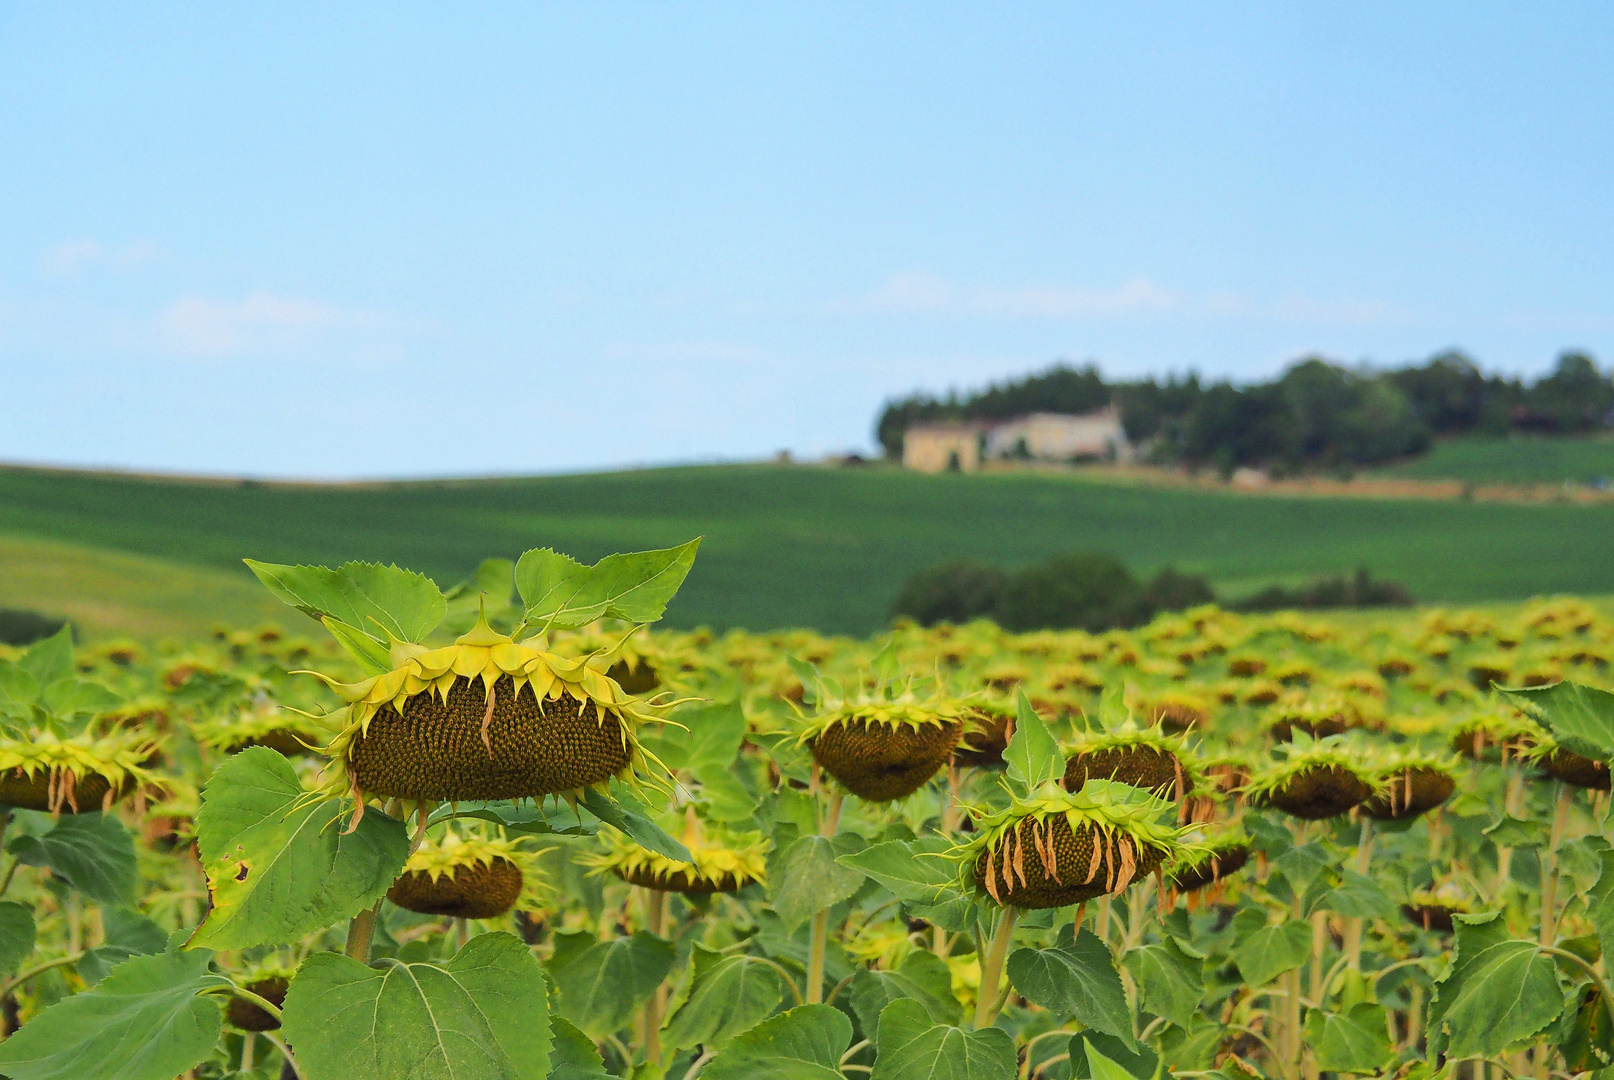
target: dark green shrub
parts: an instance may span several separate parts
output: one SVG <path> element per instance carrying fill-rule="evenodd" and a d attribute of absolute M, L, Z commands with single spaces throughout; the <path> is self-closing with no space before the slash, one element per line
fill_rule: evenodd
<path fill-rule="evenodd" d="M 66 624 L 66 620 L 45 615 L 31 610 L 13 609 L 0 609 L 0 643 L 16 646 L 27 645 L 55 634 Z"/>
<path fill-rule="evenodd" d="M 1007 629 L 1018 631 L 1048 628 L 1078 628 L 1096 632 L 1117 627 L 1130 627 L 1146 623 L 1151 614 L 1141 585 L 1117 558 L 1099 551 L 1059 555 L 1045 562 L 1025 567 L 1011 575 L 1004 590 L 998 621 Z"/>
<path fill-rule="evenodd" d="M 893 607 L 893 615 L 909 617 L 926 626 L 942 622 L 960 624 L 979 618 L 996 617 L 1007 575 L 996 567 L 963 559 L 955 559 L 939 563 L 913 574 L 906 582 Z"/>
<path fill-rule="evenodd" d="M 1215 602 L 1216 597 L 1205 577 L 1183 573 L 1169 567 L 1160 571 L 1143 590 L 1143 600 L 1152 613 L 1178 611 Z"/>

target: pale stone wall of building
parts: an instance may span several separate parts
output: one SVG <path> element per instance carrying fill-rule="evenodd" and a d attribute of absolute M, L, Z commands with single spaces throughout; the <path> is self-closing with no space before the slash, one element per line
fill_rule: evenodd
<path fill-rule="evenodd" d="M 980 465 L 980 433 L 976 427 L 965 425 L 917 425 L 905 430 L 903 442 L 903 466 L 919 471 L 936 473 L 956 469 L 967 472 L 976 471 Z"/>

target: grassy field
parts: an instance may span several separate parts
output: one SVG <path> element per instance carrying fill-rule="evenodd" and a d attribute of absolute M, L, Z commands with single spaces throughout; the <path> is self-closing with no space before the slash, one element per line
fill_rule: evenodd
<path fill-rule="evenodd" d="M 1375 471 L 1371 474 L 1418 479 L 1450 479 L 1477 483 L 1550 484 L 1567 480 L 1582 483 L 1599 477 L 1614 478 L 1614 439 L 1513 438 L 1509 439 L 1460 439 L 1438 443 L 1428 454 L 1412 461 Z"/>
<path fill-rule="evenodd" d="M 90 626 L 154 627 L 258 621 L 276 608 L 258 599 L 240 558 L 333 563 L 352 558 L 393 560 L 426 571 L 445 585 L 464 576 L 480 558 L 548 545 L 590 560 L 610 552 L 707 537 L 694 571 L 668 617 L 674 625 L 773 627 L 799 624 L 836 632 L 868 633 L 884 623 L 904 576 L 943 557 L 968 556 L 1010 566 L 1068 550 L 1094 548 L 1117 553 L 1141 573 L 1169 564 L 1206 575 L 1226 594 L 1360 567 L 1407 584 L 1420 599 L 1435 602 L 1506 600 L 1551 592 L 1614 593 L 1613 508 L 1447 501 L 1294 498 L 1132 486 L 1045 475 L 924 476 L 882 468 L 846 469 L 757 465 L 680 468 L 591 475 L 326 487 L 180 481 L 12 469 L 0 473 L 0 603 L 64 614 L 105 610 Z"/>

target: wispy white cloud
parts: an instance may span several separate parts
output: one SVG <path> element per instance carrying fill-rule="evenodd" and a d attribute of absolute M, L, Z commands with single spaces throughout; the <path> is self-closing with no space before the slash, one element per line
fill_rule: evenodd
<path fill-rule="evenodd" d="M 1073 320 L 1169 310 L 1179 305 L 1178 298 L 1145 278 L 1134 278 L 1113 289 L 1078 288 L 1054 284 L 1039 284 L 1010 288 L 986 286 L 959 287 L 924 273 L 897 274 L 867 296 L 860 306 L 867 310 L 898 313 L 938 313 L 997 318 Z"/>
<path fill-rule="evenodd" d="M 130 270 L 159 258 L 162 252 L 154 245 L 140 240 L 123 245 L 109 246 L 93 239 L 78 239 L 59 244 L 47 250 L 43 256 L 43 265 L 47 274 L 56 277 L 70 277 L 90 268 L 102 268 L 120 271 Z"/>
<path fill-rule="evenodd" d="M 259 290 L 240 300 L 216 300 L 194 295 L 183 297 L 162 311 L 157 320 L 166 339 L 176 350 L 193 355 L 225 356 L 265 348 L 283 348 L 304 343 L 309 337 L 325 331 L 376 325 L 378 318 L 370 313 L 353 311 L 319 301 L 285 297 Z"/>

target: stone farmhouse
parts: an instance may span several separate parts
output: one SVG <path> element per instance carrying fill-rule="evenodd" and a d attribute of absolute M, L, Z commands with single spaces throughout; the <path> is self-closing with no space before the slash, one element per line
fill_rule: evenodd
<path fill-rule="evenodd" d="M 1029 461 L 1069 463 L 1083 461 L 1132 461 L 1136 450 L 1125 435 L 1116 407 L 1085 414 L 1035 413 L 996 422 L 913 425 L 904 432 L 903 465 L 923 472 L 974 471 L 987 461 Z"/>

